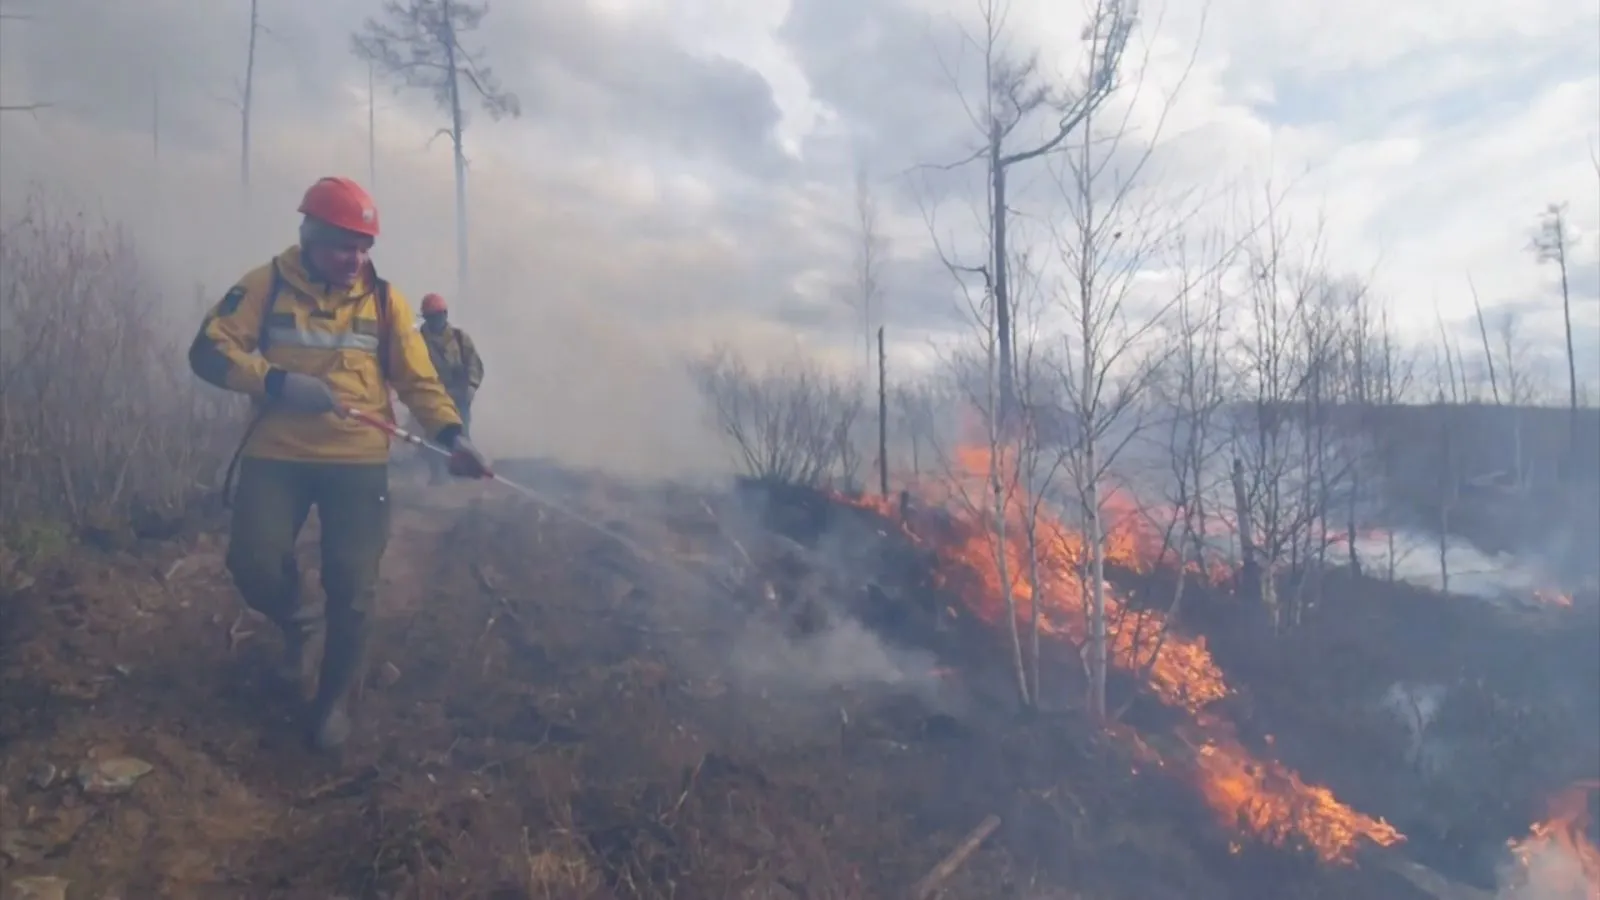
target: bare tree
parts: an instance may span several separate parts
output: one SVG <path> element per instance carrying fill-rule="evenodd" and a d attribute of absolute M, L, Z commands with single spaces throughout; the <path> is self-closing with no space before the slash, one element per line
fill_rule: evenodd
<path fill-rule="evenodd" d="M 883 295 L 882 272 L 886 244 L 881 234 L 877 200 L 872 189 L 869 170 L 865 160 L 858 160 L 855 178 L 853 215 L 857 241 L 853 263 L 854 285 L 847 301 L 856 314 L 863 341 L 863 358 L 862 381 L 868 384 L 873 364 L 873 334 L 882 322 L 882 303 Z"/>
<path fill-rule="evenodd" d="M 377 191 L 376 147 L 376 131 L 375 120 L 376 106 L 375 75 L 376 65 L 369 59 L 367 63 L 368 160 L 369 171 L 368 180 L 369 189 Z"/>
<path fill-rule="evenodd" d="M 855 488 L 860 461 L 854 445 L 854 430 L 864 408 L 860 385 L 833 377 L 801 361 L 761 372 L 753 371 L 740 356 L 722 347 L 690 366 L 702 396 L 708 401 L 718 427 L 730 441 L 744 471 L 752 478 L 815 487 Z"/>
<path fill-rule="evenodd" d="M 910 382 L 901 382 L 894 387 L 891 394 L 891 405 L 895 418 L 894 433 L 902 437 L 905 443 L 904 452 L 908 454 L 912 477 L 920 476 L 928 466 L 934 463 L 939 453 L 938 410 L 946 405 L 937 386 L 929 378 Z"/>
<path fill-rule="evenodd" d="M 999 415 L 998 341 L 992 278 L 987 267 L 964 268 L 946 261 L 966 293 L 968 310 L 977 326 L 977 359 L 957 356 L 948 361 L 953 373 L 952 381 L 971 410 L 977 410 L 983 425 L 984 451 L 977 459 L 963 452 L 948 461 L 950 481 L 956 488 L 956 497 L 978 521 L 988 523 L 987 536 L 1011 644 L 1013 672 L 1021 706 L 1032 709 L 1038 701 L 1024 644 L 1017 603 L 1022 580 L 1037 568 L 1013 557 L 1013 530 L 1022 529 L 1029 559 L 1035 559 L 1034 518 L 1017 511 L 1037 508 L 1019 497 L 1026 447 L 1015 438 L 1037 434 L 1031 429 L 1021 431 L 1002 427 Z M 975 298 L 960 274 L 983 276 L 983 291 Z M 1037 622 L 1039 595 L 1029 592 L 1030 619 Z"/>
<path fill-rule="evenodd" d="M 483 108 L 494 119 L 520 116 L 521 106 L 516 94 L 501 89 L 493 71 L 484 61 L 485 52 L 467 50 L 461 37 L 479 28 L 489 9 L 487 2 L 473 3 L 463 0 L 385 0 L 380 18 L 369 18 L 353 39 L 354 52 L 401 86 L 428 90 L 449 116 L 450 124 L 437 133 L 451 137 L 456 185 L 457 293 L 465 298 L 468 289 L 467 164 L 464 141 L 468 120 L 466 89 L 476 93 Z"/>
<path fill-rule="evenodd" d="M 1501 315 L 1497 330 L 1502 369 L 1505 375 L 1508 401 L 1512 410 L 1512 469 L 1515 487 L 1520 490 L 1527 487 L 1531 469 L 1525 457 L 1523 407 L 1531 403 L 1533 399 L 1528 371 L 1524 367 L 1528 349 L 1520 331 L 1520 317 L 1516 308 L 1506 308 Z"/>
<path fill-rule="evenodd" d="M 1223 282 L 1237 250 L 1215 233 L 1194 248 L 1180 242 L 1175 266 L 1181 280 L 1177 298 L 1162 327 L 1161 342 L 1168 352 L 1150 385 L 1151 393 L 1164 414 L 1166 424 L 1155 437 L 1157 451 L 1168 463 L 1165 497 L 1172 511 L 1169 520 L 1149 522 L 1163 534 L 1158 557 L 1175 565 L 1177 572 L 1170 601 L 1162 617 L 1136 616 L 1132 638 L 1118 642 L 1129 648 L 1141 678 L 1148 679 L 1163 649 L 1168 630 L 1181 607 L 1191 575 L 1207 576 L 1213 558 L 1205 539 L 1215 514 L 1209 498 L 1226 486 L 1226 477 L 1219 479 L 1225 447 L 1217 436 L 1219 420 L 1226 405 L 1228 386 L 1223 365 L 1224 312 L 1232 300 Z M 1114 718 L 1119 718 L 1128 707 L 1126 702 Z M 1118 632 L 1130 626 L 1121 622 Z"/>
<path fill-rule="evenodd" d="M 1333 280 L 1321 259 L 1321 240 L 1314 238 L 1304 258 L 1289 258 L 1291 230 L 1270 204 L 1263 238 L 1248 250 L 1251 275 L 1248 299 L 1252 329 L 1235 353 L 1241 389 L 1252 396 L 1236 422 L 1234 482 L 1236 524 L 1242 558 L 1241 590 L 1261 607 L 1277 631 L 1296 626 L 1308 603 L 1306 578 L 1324 563 L 1331 535 L 1326 522 L 1348 488 L 1353 454 L 1328 451 L 1334 435 L 1329 417 L 1340 396 L 1341 371 L 1351 340 L 1342 323 L 1351 294 L 1362 289 L 1353 279 Z M 1280 580 L 1291 588 L 1288 596 L 1280 596 Z"/>
<path fill-rule="evenodd" d="M 1444 378 L 1451 404 L 1465 403 L 1466 398 L 1463 392 L 1458 392 L 1458 386 L 1465 381 L 1458 381 L 1456 371 L 1456 357 L 1452 350 L 1453 344 L 1439 309 L 1436 304 L 1436 323 L 1439 333 L 1443 369 L 1440 375 Z"/>
<path fill-rule="evenodd" d="M 1374 374 L 1373 390 L 1382 409 L 1391 414 L 1409 393 L 1414 369 L 1413 360 L 1403 357 L 1389 320 L 1388 309 L 1384 307 L 1380 316 L 1377 346 L 1377 362 Z M 1392 429 L 1378 430 L 1376 451 L 1381 458 L 1380 467 L 1386 483 L 1394 483 L 1396 457 L 1403 442 Z M 1392 529 L 1386 529 L 1385 576 L 1390 581 L 1395 580 L 1398 561 L 1395 537 Z"/>
<path fill-rule="evenodd" d="M 248 46 L 245 70 L 241 94 L 240 110 L 241 114 L 241 183 L 247 190 L 250 183 L 251 130 L 253 106 L 254 80 L 258 35 L 260 28 L 258 4 L 260 0 L 251 0 L 248 35 Z"/>
<path fill-rule="evenodd" d="M 1067 88 L 1051 84 L 1041 72 L 1037 56 L 1018 57 L 1007 48 L 1004 29 L 1010 6 L 1005 0 L 979 0 L 984 33 L 977 37 L 967 36 L 968 43 L 975 45 L 983 59 L 984 97 L 978 106 L 963 101 L 969 120 L 983 137 L 983 145 L 962 160 L 938 168 L 956 169 L 981 159 L 986 161 L 989 186 L 989 254 L 987 263 L 997 326 L 997 366 L 1002 419 L 1015 402 L 1016 360 L 1008 226 L 1012 211 L 1007 202 L 1008 174 L 1012 168 L 1054 152 L 1116 89 L 1123 54 L 1137 19 L 1137 0 L 1096 0 L 1082 35 L 1089 47 L 1077 83 Z M 1054 130 L 1045 138 L 1019 150 L 1012 140 L 1019 127 L 1043 114 L 1055 118 Z"/>
<path fill-rule="evenodd" d="M 1478 293 L 1470 275 L 1468 275 L 1468 285 L 1473 299 L 1475 314 L 1481 337 L 1485 363 L 1493 400 L 1495 405 L 1499 406 L 1501 402 L 1496 370 L 1494 355 L 1491 349 L 1487 325 Z"/>
<path fill-rule="evenodd" d="M 1093 716 L 1107 718 L 1106 684 L 1109 664 L 1105 573 L 1107 528 L 1104 519 L 1103 484 L 1124 449 L 1142 427 L 1137 408 L 1155 371 L 1156 355 L 1142 349 L 1191 286 L 1185 283 L 1169 298 L 1136 297 L 1137 276 L 1153 263 L 1158 253 L 1177 242 L 1196 211 L 1187 195 L 1155 197 L 1144 182 L 1144 173 L 1188 69 L 1164 101 L 1151 134 L 1135 134 L 1129 123 L 1130 111 L 1105 123 L 1098 120 L 1099 104 L 1088 105 L 1077 117 L 1078 137 L 1058 155 L 1061 163 L 1051 171 L 1066 205 L 1065 223 L 1056 233 L 1057 258 L 1065 277 L 1057 293 L 1058 307 L 1070 323 L 1058 376 L 1071 430 L 1060 451 L 1082 519 L 1085 553 L 1080 577 L 1088 619 L 1088 705 Z M 1114 84 L 1131 24 L 1131 9 L 1102 6 L 1084 35 L 1092 44 L 1089 84 Z M 1092 65 L 1114 67 L 1099 72 Z"/>
<path fill-rule="evenodd" d="M 1553 262 L 1558 266 L 1564 321 L 1569 387 L 1570 424 L 1569 429 L 1569 464 L 1575 463 L 1579 436 L 1578 410 L 1579 406 L 1567 258 L 1570 239 L 1566 223 L 1566 204 L 1551 203 L 1545 210 L 1531 243 L 1531 248 L 1539 262 Z"/>

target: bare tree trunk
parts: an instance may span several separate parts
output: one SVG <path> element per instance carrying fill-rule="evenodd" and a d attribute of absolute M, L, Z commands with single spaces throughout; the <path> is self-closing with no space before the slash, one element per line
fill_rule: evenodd
<path fill-rule="evenodd" d="M 1036 706 L 1039 702 L 1041 682 L 1041 615 L 1040 606 L 1044 599 L 1040 572 L 1037 536 L 1038 511 L 1033 492 L 1034 488 L 1030 480 L 1028 491 L 1030 510 L 1028 525 L 1029 576 L 1031 588 L 1029 647 L 1029 660 L 1031 664 L 1031 690 Z"/>
<path fill-rule="evenodd" d="M 1003 480 L 1005 443 L 1001 424 L 994 415 L 998 399 L 998 374 L 995 370 L 996 356 L 992 344 L 988 358 L 989 369 L 986 380 L 988 388 L 990 412 L 988 417 L 989 445 L 989 468 L 988 475 L 995 542 L 993 547 L 1013 654 L 1014 671 L 1021 705 L 1025 708 L 1032 708 L 1034 702 L 1028 681 L 1016 608 L 1016 600 L 1008 557 L 1007 500 Z M 994 319 L 988 320 L 992 328 Z"/>
<path fill-rule="evenodd" d="M 248 190 L 250 183 L 251 128 L 254 68 L 259 27 L 258 8 L 258 0 L 251 0 L 247 58 L 241 107 L 241 185 Z"/>
<path fill-rule="evenodd" d="M 878 370 L 878 443 L 880 494 L 887 500 L 889 494 L 888 429 L 887 377 L 885 347 L 885 328 L 881 325 L 877 330 Z"/>
<path fill-rule="evenodd" d="M 1236 519 L 1241 558 L 1240 589 L 1250 603 L 1259 603 L 1263 600 L 1260 588 L 1260 575 L 1254 536 L 1254 524 L 1245 481 L 1245 471 L 1243 461 L 1235 456 L 1232 465 L 1232 485 L 1235 499 Z"/>
<path fill-rule="evenodd" d="M 1448 593 L 1450 588 L 1448 560 L 1447 553 L 1451 511 L 1453 506 L 1455 481 L 1452 424 L 1450 420 L 1452 409 L 1444 404 L 1442 392 L 1438 409 L 1441 419 L 1441 462 L 1439 504 L 1438 551 L 1441 579 L 1441 593 Z"/>
<path fill-rule="evenodd" d="M 467 202 L 467 176 L 464 152 L 464 118 L 459 86 L 456 38 L 450 0 L 443 0 L 442 20 L 446 43 L 445 52 L 448 70 L 448 86 L 451 120 L 451 134 L 453 147 L 456 201 L 457 295 L 463 300 L 467 298 L 469 287 L 469 260 Z"/>
<path fill-rule="evenodd" d="M 991 181 L 991 224 L 993 281 L 999 376 L 999 395 L 998 418 L 1003 432 L 1009 431 L 1015 400 L 1013 331 L 1008 272 L 1009 265 L 1007 231 L 1008 213 L 1006 198 L 1006 165 L 1001 155 L 1003 135 L 1001 122 L 995 117 L 990 124 L 989 162 Z"/>
<path fill-rule="evenodd" d="M 1569 279 L 1565 249 L 1565 237 L 1564 216 L 1557 215 L 1554 220 L 1554 257 L 1559 270 L 1563 309 L 1567 360 L 1569 377 L 1569 432 L 1568 469 L 1576 470 L 1579 439 L 1579 405 L 1571 311 Z"/>
<path fill-rule="evenodd" d="M 1494 358 L 1490 345 L 1485 319 L 1478 294 L 1470 276 L 1468 280 L 1474 303 L 1476 317 L 1480 332 L 1493 402 L 1498 407 L 1501 403 L 1499 392 Z"/>
<path fill-rule="evenodd" d="M 1446 369 L 1445 373 L 1452 403 L 1461 402 L 1464 398 L 1457 396 L 1457 385 L 1455 361 L 1452 352 L 1452 345 L 1443 322 L 1442 316 L 1436 308 L 1436 317 L 1441 339 L 1441 344 Z M 1445 401 L 1441 395 L 1441 403 Z"/>
<path fill-rule="evenodd" d="M 1090 712 L 1096 719 L 1104 721 L 1107 714 L 1108 647 L 1106 614 L 1104 537 L 1099 502 L 1097 467 L 1098 463 L 1094 439 L 1090 437 L 1083 456 L 1089 470 L 1085 479 L 1085 540 L 1090 550 L 1089 577 L 1091 632 Z"/>
<path fill-rule="evenodd" d="M 1013 653 L 1013 660 L 1020 701 L 1025 708 L 1033 708 L 1034 702 L 1027 674 L 1016 607 L 1016 598 L 1008 556 L 1008 533 L 1005 489 L 1003 483 L 1002 445 L 997 438 L 992 438 L 990 470 L 990 484 L 995 536 L 994 551 L 996 555 L 997 571 L 1004 596 L 1004 603 Z M 995 430 L 998 425 L 991 423 L 991 430 Z"/>
<path fill-rule="evenodd" d="M 368 160 L 369 166 L 368 187 L 372 192 L 377 190 L 375 122 L 375 65 L 369 60 L 368 65 Z"/>

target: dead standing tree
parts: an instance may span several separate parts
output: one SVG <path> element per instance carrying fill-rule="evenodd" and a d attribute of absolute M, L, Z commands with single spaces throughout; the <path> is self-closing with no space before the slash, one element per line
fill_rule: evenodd
<path fill-rule="evenodd" d="M 986 267 L 996 323 L 999 412 L 1003 422 L 1016 403 L 1015 325 L 1008 239 L 1008 173 L 1015 167 L 1055 151 L 1114 92 L 1125 46 L 1137 18 L 1137 0 L 1097 0 L 1082 33 L 1091 50 L 1079 83 L 1066 89 L 1049 83 L 1040 71 L 1037 55 L 1019 59 L 1005 48 L 1005 22 L 1009 5 L 1002 0 L 981 0 L 982 36 L 967 41 L 978 44 L 984 63 L 984 101 L 978 108 L 965 103 L 970 121 L 985 136 L 983 145 L 964 159 L 938 168 L 956 169 L 981 159 L 986 160 L 989 189 L 989 259 Z M 1056 117 L 1053 131 L 1024 149 L 1014 148 L 1018 128 L 1044 111 Z"/>
<path fill-rule="evenodd" d="M 468 123 L 464 86 L 477 94 L 484 110 L 494 119 L 521 116 L 520 102 L 515 94 L 502 90 L 491 68 L 484 61 L 484 51 L 468 51 L 461 41 L 462 35 L 478 29 L 488 12 L 488 3 L 471 3 L 464 0 L 385 0 L 380 18 L 369 18 L 352 40 L 356 54 L 403 87 L 427 89 L 450 117 L 450 125 L 438 131 L 451 137 L 455 174 L 458 295 L 466 298 L 469 278 L 466 176 L 467 163 L 464 148 L 464 133 Z"/>
<path fill-rule="evenodd" d="M 241 185 L 248 191 L 250 182 L 251 128 L 252 106 L 254 90 L 254 77 L 258 37 L 261 29 L 259 19 L 259 0 L 251 0 L 248 35 L 248 45 L 244 78 L 241 93 L 240 109 L 241 113 L 241 150 L 240 169 Z"/>
<path fill-rule="evenodd" d="M 886 243 L 880 231 L 878 206 L 865 160 L 858 160 L 853 201 L 856 246 L 853 262 L 853 284 L 846 292 L 846 301 L 856 315 L 863 341 L 863 366 L 859 380 L 864 391 L 871 392 L 874 381 L 874 344 L 877 352 L 877 464 L 881 491 L 887 495 L 888 467 L 887 442 L 888 420 L 887 368 L 883 319 L 883 271 Z"/>
<path fill-rule="evenodd" d="M 1566 204 L 1548 204 L 1530 245 L 1539 262 L 1554 262 L 1558 267 L 1565 331 L 1566 352 L 1569 382 L 1569 406 L 1570 412 L 1568 466 L 1576 466 L 1579 435 L 1579 402 L 1571 311 L 1571 304 L 1567 254 L 1570 238 L 1566 222 Z"/>
<path fill-rule="evenodd" d="M 857 315 L 863 341 L 864 358 L 861 378 L 864 384 L 870 384 L 874 350 L 874 333 L 882 325 L 884 292 L 882 274 L 885 255 L 885 241 L 881 233 L 877 199 L 873 191 L 866 163 L 858 162 L 853 201 L 856 245 L 853 266 L 854 283 L 848 297 L 847 303 Z"/>

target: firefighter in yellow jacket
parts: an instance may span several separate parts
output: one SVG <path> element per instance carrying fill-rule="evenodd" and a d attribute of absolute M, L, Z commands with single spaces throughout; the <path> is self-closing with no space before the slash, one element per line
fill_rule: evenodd
<path fill-rule="evenodd" d="M 464 429 L 470 432 L 473 400 L 484 378 L 484 363 L 471 337 L 462 329 L 448 322 L 448 303 L 438 293 L 430 293 L 423 296 L 421 307 L 423 323 L 420 329 L 433 364 L 441 381 L 461 416 Z M 444 482 L 445 461 L 432 453 L 427 455 L 433 484 Z"/>
<path fill-rule="evenodd" d="M 255 415 L 242 443 L 226 564 L 246 603 L 281 627 L 285 644 L 284 676 L 302 691 L 314 675 L 318 683 L 307 732 L 314 745 L 328 750 L 342 745 L 351 732 L 350 697 L 364 673 L 379 568 L 389 531 L 388 435 L 343 414 L 350 409 L 393 421 L 391 387 L 436 442 L 452 450 L 450 472 L 460 477 L 486 477 L 489 464 L 464 436 L 461 417 L 439 379 L 404 298 L 377 275 L 368 256 L 380 228 L 371 195 L 350 179 L 324 177 L 303 195 L 299 243 L 244 276 L 208 313 L 189 351 L 190 368 L 205 382 L 252 397 Z M 326 599 L 325 619 L 302 601 L 294 545 L 312 507 L 317 508 L 321 525 L 321 580 Z"/>

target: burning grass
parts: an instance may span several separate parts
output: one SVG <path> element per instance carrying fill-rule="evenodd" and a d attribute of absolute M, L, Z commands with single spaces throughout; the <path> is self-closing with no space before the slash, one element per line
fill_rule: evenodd
<path fill-rule="evenodd" d="M 1592 805 L 1600 796 L 1600 780 L 1582 780 L 1561 791 L 1550 801 L 1546 818 L 1532 826 L 1528 835 L 1509 844 L 1515 863 L 1506 892 L 1509 900 L 1566 900 L 1587 900 L 1600 895 L 1600 847 L 1596 843 Z"/>
<path fill-rule="evenodd" d="M 1146 679 L 1149 689 L 1164 703 L 1190 714 L 1184 737 L 1193 749 L 1197 787 L 1222 822 L 1276 846 L 1303 846 L 1325 862 L 1350 863 L 1364 842 L 1391 847 L 1405 838 L 1389 823 L 1353 810 L 1325 787 L 1305 783 L 1299 775 L 1275 760 L 1257 758 L 1236 738 L 1232 724 L 1209 708 L 1232 691 L 1201 637 L 1179 633 L 1159 610 L 1145 609 L 1126 616 L 1129 605 L 1110 583 L 1104 585 L 1107 619 L 1122 623 L 1110 631 L 1108 653 L 1113 666 Z M 933 545 L 945 581 L 980 619 L 993 625 L 1005 622 L 1007 596 L 1013 597 L 1019 626 L 1025 627 L 1037 614 L 1042 634 L 1083 647 L 1089 627 L 1085 537 L 1045 510 L 1030 509 L 1028 498 L 1016 492 L 1004 498 L 1005 538 L 992 524 L 992 514 L 952 500 L 981 494 L 994 466 L 1008 467 L 981 448 L 966 448 L 956 454 L 961 467 L 950 485 L 918 488 L 920 509 L 931 505 L 943 513 L 934 529 L 922 527 L 912 518 L 900 517 L 903 530 L 914 540 Z M 1106 563 L 1137 574 L 1163 564 L 1166 546 L 1127 497 L 1113 493 L 1105 542 Z M 1025 536 L 1033 533 L 1033 557 Z"/>

